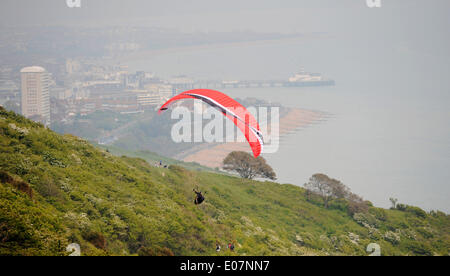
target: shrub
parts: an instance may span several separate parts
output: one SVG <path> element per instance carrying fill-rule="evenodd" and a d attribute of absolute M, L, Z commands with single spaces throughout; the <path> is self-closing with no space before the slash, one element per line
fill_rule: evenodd
<path fill-rule="evenodd" d="M 387 231 L 383 236 L 383 238 L 387 241 L 388 241 L 394 245 L 398 244 L 400 241 L 400 235 L 397 233 L 391 231 Z"/>
<path fill-rule="evenodd" d="M 62 198 L 62 193 L 59 187 L 55 184 L 54 180 L 50 177 L 44 176 L 42 180 L 38 183 L 37 190 L 42 196 L 49 198 L 51 197 L 56 198 Z"/>
<path fill-rule="evenodd" d="M 407 206 L 406 211 L 411 213 L 418 217 L 422 218 L 426 218 L 427 217 L 427 213 L 423 210 L 421 208 L 413 206 Z"/>
<path fill-rule="evenodd" d="M 33 198 L 33 191 L 29 184 L 25 182 L 21 179 L 18 177 L 15 178 L 8 173 L 3 171 L 0 171 L 0 181 L 4 183 L 8 183 L 20 191 L 25 193 L 26 194 L 31 198 Z"/>
<path fill-rule="evenodd" d="M 425 238 L 428 239 L 430 239 L 434 237 L 433 233 L 424 228 L 418 228 L 417 231 L 420 234 Z"/>
<path fill-rule="evenodd" d="M 350 216 L 352 216 L 357 213 L 367 213 L 369 208 L 367 204 L 364 202 L 349 201 L 348 206 L 348 212 Z"/>
<path fill-rule="evenodd" d="M 378 227 L 378 222 L 375 217 L 368 213 L 356 213 L 353 215 L 353 219 L 358 223 L 364 226 L 377 227 Z"/>
<path fill-rule="evenodd" d="M 396 209 L 400 211 L 406 211 L 407 207 L 408 206 L 404 204 L 400 204 L 400 203 L 396 205 Z"/>
<path fill-rule="evenodd" d="M 89 231 L 85 233 L 84 232 L 83 237 L 84 239 L 92 244 L 96 247 L 100 249 L 105 249 L 106 247 L 106 240 L 102 233 L 91 231 Z"/>
<path fill-rule="evenodd" d="M 416 241 L 411 241 L 407 243 L 406 248 L 410 251 L 415 255 L 426 256 L 432 256 L 433 254 L 432 249 L 428 246 L 422 243 L 420 243 Z"/>
<path fill-rule="evenodd" d="M 380 208 L 370 208 L 369 212 L 373 215 L 375 216 L 375 218 L 381 221 L 386 221 L 387 219 L 387 214 L 385 210 Z"/>
<path fill-rule="evenodd" d="M 404 204 L 397 204 L 396 209 L 400 211 L 403 211 L 411 213 L 418 217 L 422 218 L 426 218 L 427 217 L 427 213 L 423 210 L 421 208 Z"/>
<path fill-rule="evenodd" d="M 329 209 L 334 209 L 342 211 L 348 211 L 349 203 L 347 200 L 340 198 L 338 199 L 332 200 L 330 204 L 329 205 Z"/>

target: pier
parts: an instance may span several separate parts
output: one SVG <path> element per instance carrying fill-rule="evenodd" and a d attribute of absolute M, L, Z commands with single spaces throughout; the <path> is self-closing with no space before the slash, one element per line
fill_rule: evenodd
<path fill-rule="evenodd" d="M 292 82 L 284 80 L 252 80 L 230 81 L 201 80 L 187 83 L 172 83 L 173 90 L 176 91 L 193 89 L 204 88 L 210 89 L 225 88 L 253 88 L 276 87 L 303 87 L 326 86 L 331 86 L 335 85 L 334 80 L 328 79 L 323 80 L 307 81 Z"/>

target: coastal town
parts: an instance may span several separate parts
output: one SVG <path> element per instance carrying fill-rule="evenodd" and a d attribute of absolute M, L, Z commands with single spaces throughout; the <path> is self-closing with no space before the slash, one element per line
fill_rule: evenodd
<path fill-rule="evenodd" d="M 100 111 L 110 111 L 122 114 L 136 114 L 155 109 L 170 97 L 190 89 L 198 88 L 217 89 L 311 86 L 333 86 L 335 81 L 316 73 L 309 73 L 302 68 L 298 71 L 275 80 L 271 79 L 254 80 L 240 79 L 238 75 L 231 79 L 196 79 L 187 72 L 181 72 L 163 77 L 157 66 L 153 68 L 150 63 L 145 66 L 146 70 L 130 66 L 129 61 L 147 51 L 156 54 L 167 49 L 187 49 L 215 45 L 233 45 L 249 43 L 297 39 L 304 38 L 301 33 L 285 34 L 263 33 L 247 31 L 222 33 L 207 33 L 199 32 L 188 34 L 167 28 L 147 27 L 97 28 L 39 27 L 33 30 L 24 28 L 5 28 L 0 35 L 4 43 L 0 43 L 0 105 L 51 127 L 54 124 L 69 124 L 77 117 L 82 117 Z"/>
<path fill-rule="evenodd" d="M 334 81 L 323 78 L 320 74 L 308 73 L 303 70 L 286 80 L 196 80 L 184 75 L 174 76 L 168 79 L 162 79 L 154 73 L 141 71 L 131 72 L 127 65 L 99 65 L 93 61 L 85 60 L 67 59 L 64 63 L 53 67 L 51 71 L 41 66 L 28 66 L 21 69 L 19 75 L 12 68 L 2 67 L 0 73 L 0 103 L 5 106 L 47 125 L 54 123 L 69 123 L 76 116 L 84 116 L 94 112 L 107 110 L 126 114 L 141 113 L 147 110 L 154 110 L 172 96 L 189 89 L 198 88 L 223 88 L 276 87 L 334 85 Z M 40 80 L 36 84 L 36 77 Z"/>
<path fill-rule="evenodd" d="M 73 116 L 79 115 L 83 116 L 96 111 L 105 110 L 115 111 L 124 114 L 142 112 L 146 109 L 153 109 L 175 93 L 173 84 L 189 82 L 188 78 L 178 77 L 168 80 L 157 78 L 154 74 L 141 71 L 132 73 L 127 70 L 126 66 L 99 66 L 68 59 L 61 70 L 65 73 L 52 73 L 40 66 L 30 66 L 21 69 L 20 75 L 15 77 L 11 70 L 3 69 L 0 79 L 0 99 L 3 105 L 10 107 L 26 115 L 41 115 L 43 123 L 48 125 L 52 122 L 69 122 Z M 27 112 L 27 106 L 30 101 L 25 98 L 26 93 L 33 93 L 29 91 L 47 95 L 50 107 L 48 115 L 43 111 L 39 113 L 36 108 L 36 114 Z M 33 81 L 27 81 L 27 76 L 31 74 L 46 76 L 38 79 L 42 82 L 37 84 Z M 40 104 L 44 105 L 45 97 L 34 96 L 44 101 Z"/>

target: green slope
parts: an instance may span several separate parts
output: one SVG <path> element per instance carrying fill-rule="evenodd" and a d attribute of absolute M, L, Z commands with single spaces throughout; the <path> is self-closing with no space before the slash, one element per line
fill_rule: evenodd
<path fill-rule="evenodd" d="M 193 171 L 174 165 L 167 169 L 154 167 L 141 158 L 118 157 L 95 147 L 84 140 L 70 135 L 59 135 L 14 113 L 0 109 L 0 255 L 64 255 L 67 244 L 74 242 L 81 244 L 82 255 L 135 255 L 139 254 L 178 255 L 367 255 L 366 248 L 369 243 L 379 243 L 382 255 L 426 255 L 431 254 L 448 255 L 450 242 L 450 217 L 442 212 L 425 213 L 416 207 L 409 207 L 402 211 L 370 207 L 368 212 L 349 216 L 345 201 L 334 201 L 328 209 L 323 208 L 320 200 L 311 202 L 306 200 L 304 189 L 291 185 L 245 180 L 230 176 L 207 172 Z M 192 188 L 198 185 L 206 194 L 206 202 L 199 206 L 194 206 Z M 229 241 L 235 241 L 236 251 L 215 252 L 215 242 L 221 242 L 223 249 Z"/>
<path fill-rule="evenodd" d="M 123 149 L 113 145 L 100 145 L 96 144 L 94 145 L 113 154 L 117 156 L 123 156 L 134 157 L 143 159 L 149 163 L 153 165 L 158 166 L 161 160 L 163 165 L 178 165 L 190 170 L 203 171 L 220 173 L 227 174 L 225 172 L 207 167 L 195 162 L 185 162 L 181 161 L 171 158 L 163 156 L 153 152 L 144 150 L 138 151 L 132 151 Z"/>

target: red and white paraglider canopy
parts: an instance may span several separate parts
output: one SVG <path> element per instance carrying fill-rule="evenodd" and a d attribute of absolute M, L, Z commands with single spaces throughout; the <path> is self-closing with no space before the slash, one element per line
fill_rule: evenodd
<path fill-rule="evenodd" d="M 251 148 L 255 158 L 261 154 L 263 147 L 263 139 L 258 122 L 248 110 L 239 103 L 222 92 L 208 89 L 195 89 L 183 92 L 171 98 L 158 110 L 159 115 L 162 111 L 167 110 L 171 103 L 183 99 L 189 98 L 198 99 L 212 106 L 222 112 L 227 117 L 234 122 L 234 123 L 242 132 L 245 136 Z"/>

